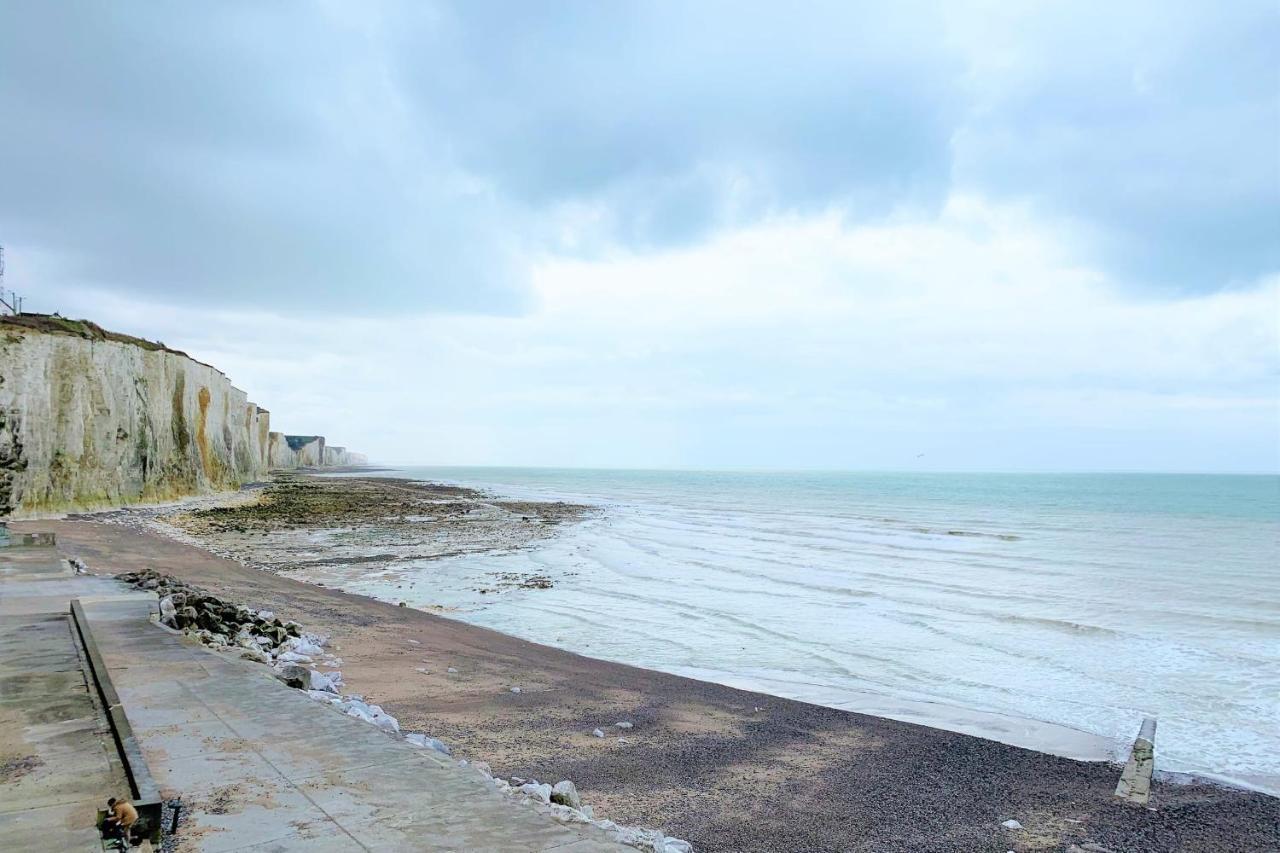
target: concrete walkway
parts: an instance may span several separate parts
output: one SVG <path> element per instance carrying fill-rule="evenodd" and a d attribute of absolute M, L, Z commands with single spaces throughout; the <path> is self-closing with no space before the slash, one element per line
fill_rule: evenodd
<path fill-rule="evenodd" d="M 559 853 L 632 850 L 608 840 L 600 829 L 587 825 L 565 826 L 500 794 L 480 775 L 431 750 L 423 750 L 336 711 L 277 681 L 263 665 L 213 653 L 147 621 L 155 601 L 99 600 L 84 605 L 90 625 L 157 785 L 181 796 L 190 818 L 180 834 L 185 848 L 209 851 L 366 850 L 479 851 L 555 851 Z"/>
<path fill-rule="evenodd" d="M 128 796 L 128 783 L 95 690 L 91 686 L 67 612 L 69 598 L 118 590 L 118 585 L 95 578 L 76 578 L 52 547 L 24 548 L 0 548 L 0 792 L 0 849 L 44 851 L 102 850 L 96 826 L 96 812 L 109 796 Z"/>

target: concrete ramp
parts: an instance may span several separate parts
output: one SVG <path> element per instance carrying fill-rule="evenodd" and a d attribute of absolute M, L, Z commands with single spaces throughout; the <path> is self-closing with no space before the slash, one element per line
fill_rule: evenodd
<path fill-rule="evenodd" d="M 102 850 L 95 825 L 97 808 L 104 806 L 107 796 L 127 796 L 127 782 L 102 712 L 87 681 L 67 615 L 58 613 L 10 614 L 0 615 L 0 792 L 0 849 L 42 851 Z"/>
<path fill-rule="evenodd" d="M 517 853 L 521 851 L 629 851 L 590 825 L 565 826 L 500 794 L 480 775 L 433 751 L 419 749 L 370 725 L 345 716 L 274 679 L 263 665 L 215 654 L 148 621 L 153 602 L 100 600 L 83 605 L 90 626 L 155 782 L 165 794 L 180 794 L 191 821 L 183 826 L 184 849 L 287 851 L 419 850 Z"/>

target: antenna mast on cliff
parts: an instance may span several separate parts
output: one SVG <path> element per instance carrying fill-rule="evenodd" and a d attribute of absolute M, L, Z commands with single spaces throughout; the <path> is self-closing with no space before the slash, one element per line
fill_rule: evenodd
<path fill-rule="evenodd" d="M 18 315 L 22 313 L 22 307 L 23 299 L 11 290 L 6 291 L 4 287 L 4 247 L 0 244 L 0 310 L 4 310 L 13 315 Z"/>

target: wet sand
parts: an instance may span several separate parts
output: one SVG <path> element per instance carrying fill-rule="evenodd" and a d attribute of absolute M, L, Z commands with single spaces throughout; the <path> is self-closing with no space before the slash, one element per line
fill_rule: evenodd
<path fill-rule="evenodd" d="M 450 744 L 456 756 L 488 761 L 498 775 L 573 780 L 599 817 L 662 828 L 706 851 L 1001 851 L 1062 850 L 1091 842 L 1112 851 L 1276 850 L 1280 839 L 1280 799 L 1206 785 L 1156 784 L 1150 809 L 1121 805 L 1112 795 L 1120 769 L 1107 764 L 1075 761 L 951 732 L 826 708 L 576 655 L 427 613 L 293 580 L 279 573 L 286 560 L 266 572 L 140 528 L 79 520 L 14 524 L 15 530 L 54 530 L 63 550 L 101 574 L 152 568 L 200 585 L 217 595 L 275 612 L 333 637 L 348 689 L 381 704 L 408 729 L 428 732 Z M 252 537 L 298 536 L 294 518 L 279 528 L 199 533 L 212 542 L 229 533 L 245 549 Z M 530 529 L 538 509 L 527 506 L 507 511 L 509 522 Z M 999 824 L 1015 818 L 1025 829 L 1010 832 Z M 614 727 L 619 720 L 634 723 L 629 731 Z M 233 527 L 251 516 L 233 514 Z"/>

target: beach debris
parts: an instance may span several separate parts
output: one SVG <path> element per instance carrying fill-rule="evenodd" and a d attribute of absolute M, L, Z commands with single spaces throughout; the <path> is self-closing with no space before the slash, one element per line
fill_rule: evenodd
<path fill-rule="evenodd" d="M 454 667 L 448 667 L 447 672 L 453 674 L 458 673 L 458 669 Z"/>
<path fill-rule="evenodd" d="M 415 668 L 416 672 L 426 675 L 430 673 L 429 669 L 425 667 L 419 667 Z"/>
<path fill-rule="evenodd" d="M 510 688 L 510 692 L 514 694 L 521 694 L 522 690 L 519 686 L 514 686 Z"/>
<path fill-rule="evenodd" d="M 1001 823 L 1001 826 L 1009 830 L 1021 830 L 1023 827 L 1021 823 L 1014 819 L 1010 819 Z"/>
<path fill-rule="evenodd" d="M 603 738 L 605 737 L 604 733 L 601 729 L 597 728 L 592 731 L 592 736 L 599 738 Z"/>
<path fill-rule="evenodd" d="M 633 723 L 628 721 L 624 721 L 615 723 L 615 726 L 620 729 L 633 729 Z"/>
<path fill-rule="evenodd" d="M 421 642 L 417 640 L 409 638 L 406 642 L 413 645 L 420 646 Z"/>

